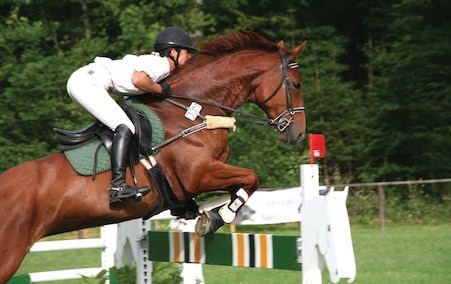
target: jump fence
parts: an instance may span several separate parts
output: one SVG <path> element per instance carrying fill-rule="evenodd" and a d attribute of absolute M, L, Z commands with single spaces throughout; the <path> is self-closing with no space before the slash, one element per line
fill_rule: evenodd
<path fill-rule="evenodd" d="M 124 265 L 137 266 L 137 283 L 148 284 L 152 283 L 151 274 L 151 261 L 161 261 L 181 263 L 190 263 L 211 264 L 242 267 L 252 267 L 297 270 L 301 271 L 302 265 L 302 284 L 322 284 L 322 271 L 325 265 L 328 269 L 330 278 L 333 283 L 337 283 L 342 277 L 352 283 L 356 275 L 356 267 L 346 203 L 348 188 L 342 191 L 336 191 L 332 189 L 327 192 L 320 191 L 318 175 L 318 165 L 301 165 L 301 183 L 302 193 L 301 222 L 300 230 L 302 237 L 296 236 L 282 236 L 258 234 L 241 234 L 237 233 L 227 234 L 218 233 L 200 238 L 193 233 L 187 232 L 147 231 L 150 225 L 144 221 L 134 220 L 118 224 L 118 246 L 115 263 L 118 268 Z"/>

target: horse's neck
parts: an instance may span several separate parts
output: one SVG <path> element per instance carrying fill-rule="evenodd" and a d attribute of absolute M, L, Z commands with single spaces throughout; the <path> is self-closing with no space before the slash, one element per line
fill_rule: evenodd
<path fill-rule="evenodd" d="M 191 97 L 195 99 L 205 100 L 231 108 L 237 108 L 248 102 L 253 102 L 253 98 L 250 95 L 252 91 L 252 86 L 251 82 L 257 77 L 268 69 L 267 59 L 262 56 L 258 57 L 254 55 L 241 54 L 238 55 L 221 58 L 176 79 L 174 89 L 184 96 Z"/>

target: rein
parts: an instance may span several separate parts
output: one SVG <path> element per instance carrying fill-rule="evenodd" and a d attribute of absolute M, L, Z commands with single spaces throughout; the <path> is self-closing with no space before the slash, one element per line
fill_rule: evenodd
<path fill-rule="evenodd" d="M 239 116 L 245 116 L 250 118 L 244 118 L 236 117 L 239 119 L 253 123 L 261 124 L 267 126 L 272 126 L 280 132 L 283 132 L 288 126 L 294 122 L 294 115 L 299 112 L 304 112 L 306 108 L 302 107 L 293 108 L 293 96 L 290 85 L 290 80 L 288 74 L 288 69 L 298 68 L 298 64 L 294 62 L 288 64 L 284 53 L 280 53 L 282 68 L 282 77 L 280 82 L 271 95 L 262 102 L 255 102 L 260 106 L 272 99 L 283 85 L 285 85 L 285 89 L 287 105 L 287 109 L 280 114 L 274 119 L 270 119 L 242 111 L 241 108 L 237 109 L 222 105 L 218 103 L 202 99 L 174 95 L 171 97 L 175 98 L 189 100 L 193 101 L 197 103 L 209 105 L 235 113 Z M 164 99 L 172 104 L 188 110 L 188 107 L 169 98 Z M 199 114 L 200 119 L 204 119 L 204 117 Z M 285 116 L 291 115 L 288 119 Z"/>
<path fill-rule="evenodd" d="M 170 97 L 181 99 L 190 100 L 200 104 L 203 104 L 212 106 L 232 112 L 236 113 L 239 115 L 241 115 L 253 118 L 254 119 L 249 119 L 243 118 L 240 120 L 252 122 L 259 124 L 267 125 L 271 125 L 271 120 L 260 116 L 245 112 L 242 111 L 241 108 L 237 109 L 225 106 L 218 103 L 202 99 L 197 98 L 193 98 L 182 96 L 173 95 Z M 171 99 L 167 98 L 165 100 L 169 102 L 186 110 L 188 109 L 188 107 Z M 198 116 L 202 119 L 204 119 L 203 115 L 199 114 Z"/>

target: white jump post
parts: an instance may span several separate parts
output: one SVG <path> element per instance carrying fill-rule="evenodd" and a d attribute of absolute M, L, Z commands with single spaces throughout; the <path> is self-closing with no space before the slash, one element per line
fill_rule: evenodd
<path fill-rule="evenodd" d="M 301 165 L 301 185 L 303 192 L 303 197 L 301 213 L 301 235 L 302 239 L 301 250 L 302 272 L 302 280 L 303 284 L 322 284 L 322 270 L 325 264 L 328 269 L 331 281 L 336 284 L 341 278 L 346 278 L 348 282 L 352 282 L 356 275 L 356 268 L 349 221 L 346 206 L 346 200 L 348 192 L 348 188 L 342 191 L 335 191 L 332 189 L 325 195 L 320 194 L 319 186 L 318 165 L 314 164 Z"/>
<path fill-rule="evenodd" d="M 115 266 L 119 268 L 125 265 L 132 267 L 136 267 L 137 278 L 136 279 L 136 283 L 145 284 L 152 284 L 152 263 L 148 257 L 148 232 L 151 228 L 151 220 L 163 220 L 176 219 L 167 211 L 164 212 L 148 220 L 136 219 L 119 223 L 117 233 L 117 248 L 115 256 Z M 203 279 L 198 282 L 203 283 Z"/>
<path fill-rule="evenodd" d="M 136 266 L 136 270 L 137 276 L 136 283 L 145 284 L 152 284 L 152 264 L 148 257 L 148 246 L 147 233 L 150 228 L 150 220 L 135 219 L 128 221 L 119 223 L 117 233 L 117 248 L 115 256 L 115 264 L 118 268 L 125 265 Z"/>

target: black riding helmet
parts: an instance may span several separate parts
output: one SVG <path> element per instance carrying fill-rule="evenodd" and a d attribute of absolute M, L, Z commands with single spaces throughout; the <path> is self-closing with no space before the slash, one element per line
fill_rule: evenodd
<path fill-rule="evenodd" d="M 169 27 L 160 32 L 157 36 L 154 43 L 154 50 L 158 52 L 163 52 L 172 49 L 170 48 L 182 49 L 186 49 L 190 51 L 196 51 L 197 49 L 193 47 L 191 39 L 187 33 L 183 29 L 176 27 Z"/>

